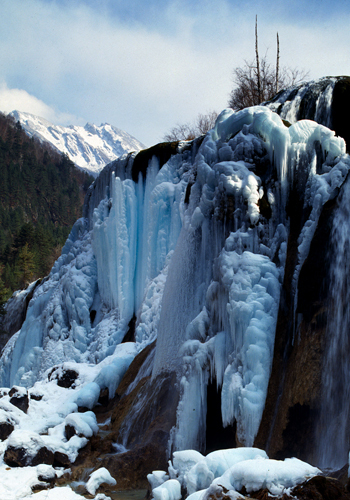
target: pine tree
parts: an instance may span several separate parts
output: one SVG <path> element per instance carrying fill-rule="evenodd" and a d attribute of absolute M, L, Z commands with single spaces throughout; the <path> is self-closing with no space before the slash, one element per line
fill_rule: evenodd
<path fill-rule="evenodd" d="M 94 179 L 76 168 L 69 158 L 47 147 L 34 138 L 29 138 L 17 121 L 0 113 L 0 175 L 1 179 L 0 202 L 0 262 L 4 267 L 0 276 L 3 285 L 10 293 L 34 279 L 45 276 L 58 256 L 74 222 L 80 217 L 84 194 Z"/>
<path fill-rule="evenodd" d="M 34 255 L 30 250 L 27 242 L 20 250 L 18 254 L 17 263 L 17 268 L 16 272 L 21 288 L 28 286 L 32 279 L 33 278 L 35 266 L 34 261 Z"/>
<path fill-rule="evenodd" d="M 3 316 L 6 312 L 4 308 L 5 303 L 8 298 L 9 293 L 9 289 L 5 287 L 5 285 L 2 278 L 4 267 L 1 263 L 0 265 L 0 315 Z"/>

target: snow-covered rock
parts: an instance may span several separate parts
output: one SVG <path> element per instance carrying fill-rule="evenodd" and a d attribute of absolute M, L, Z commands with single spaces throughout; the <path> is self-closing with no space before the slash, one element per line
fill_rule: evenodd
<path fill-rule="evenodd" d="M 287 459 L 283 461 L 275 460 L 270 460 L 264 451 L 254 448 L 237 448 L 235 449 L 219 450 L 208 455 L 194 465 L 185 474 L 183 478 L 181 471 L 178 477 L 166 481 L 157 486 L 153 477 L 149 478 L 152 489 L 152 495 L 155 500 L 179 500 L 181 496 L 181 485 L 187 492 L 189 500 L 197 500 L 207 498 L 218 492 L 218 499 L 223 491 L 230 498 L 242 498 L 238 493 L 244 489 L 248 494 L 266 488 L 270 494 L 279 496 L 290 492 L 292 488 L 321 473 L 319 469 L 295 458 Z M 181 459 L 182 464 L 188 464 L 193 460 L 194 450 L 182 450 Z M 174 454 L 173 463 L 169 462 L 169 474 L 173 475 L 175 468 L 175 456 Z M 180 457 L 178 453 L 176 460 L 178 465 Z M 162 472 L 157 471 L 159 477 Z"/>
<path fill-rule="evenodd" d="M 106 484 L 116 485 L 117 481 L 114 479 L 106 468 L 100 468 L 96 470 L 90 475 L 90 476 L 86 486 L 87 491 L 91 494 L 95 494 L 100 485 L 105 483 Z"/>

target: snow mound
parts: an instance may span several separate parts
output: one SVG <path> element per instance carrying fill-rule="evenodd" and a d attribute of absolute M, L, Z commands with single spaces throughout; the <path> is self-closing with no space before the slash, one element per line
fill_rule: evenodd
<path fill-rule="evenodd" d="M 109 472 L 106 468 L 103 467 L 98 469 L 91 474 L 87 483 L 86 486 L 87 491 L 91 494 L 95 494 L 99 486 L 104 483 L 113 485 L 117 484 L 117 481 L 111 476 Z"/>
<path fill-rule="evenodd" d="M 239 493 L 244 488 L 248 493 L 267 488 L 271 495 L 280 496 L 290 491 L 290 489 L 310 478 L 321 473 L 319 469 L 295 458 L 287 459 L 283 461 L 269 459 L 265 452 L 256 448 L 234 448 L 236 449 L 219 450 L 211 453 L 201 459 L 194 450 L 184 450 L 180 452 L 175 452 L 173 456 L 173 463 L 169 462 L 169 473 L 170 479 L 155 487 L 154 474 L 162 480 L 166 478 L 166 473 L 162 471 L 155 471 L 149 478 L 152 489 L 152 495 L 155 500 L 179 500 L 181 496 L 181 487 L 185 488 L 191 500 L 200 500 L 224 491 L 232 499 L 244 498 Z M 190 469 L 188 465 L 196 461 Z"/>

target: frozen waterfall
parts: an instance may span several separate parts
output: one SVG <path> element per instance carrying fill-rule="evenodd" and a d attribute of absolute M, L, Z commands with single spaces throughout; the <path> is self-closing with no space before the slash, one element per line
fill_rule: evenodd
<path fill-rule="evenodd" d="M 349 178 L 344 185 L 334 218 L 331 236 L 330 265 L 330 301 L 327 325 L 327 331 L 322 374 L 322 398 L 321 413 L 316 430 L 316 458 L 318 466 L 323 467 L 341 468 L 347 461 L 350 445 L 350 429 L 349 425 L 350 411 L 350 342 L 349 334 L 350 328 L 350 228 L 349 224 L 350 216 L 350 183 Z"/>
<path fill-rule="evenodd" d="M 131 155 L 107 166 L 96 181 L 88 196 L 84 212 L 86 217 L 77 222 L 49 277 L 35 292 L 22 328 L 9 342 L 0 361 L 1 385 L 30 385 L 44 377 L 52 366 L 69 361 L 96 366 L 96 376 L 89 387 L 93 392 L 91 401 L 97 401 L 100 388 L 116 389 L 116 378 L 123 374 L 136 354 L 157 338 L 152 374 L 154 380 L 165 372 L 176 375 L 179 399 L 176 424 L 171 433 L 170 448 L 177 449 L 189 448 L 204 449 L 208 383 L 215 384 L 221 395 L 222 426 L 236 425 L 238 443 L 248 446 L 253 445 L 263 413 L 273 358 L 276 325 L 285 266 L 289 231 L 288 202 L 292 191 L 307 212 L 299 237 L 293 285 L 296 294 L 300 270 L 307 256 L 323 205 L 336 195 L 348 172 L 350 164 L 344 141 L 328 128 L 306 119 L 287 128 L 279 116 L 265 107 L 259 106 L 240 111 L 224 110 L 218 118 L 215 127 L 197 142 L 178 144 L 165 159 L 156 147 L 139 172 L 134 167 L 138 157 Z M 123 340 L 134 321 L 133 342 L 127 346 L 128 356 L 124 355 Z"/>

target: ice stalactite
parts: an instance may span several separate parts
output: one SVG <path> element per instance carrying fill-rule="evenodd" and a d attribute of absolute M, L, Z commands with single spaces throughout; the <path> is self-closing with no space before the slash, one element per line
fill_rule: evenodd
<path fill-rule="evenodd" d="M 347 462 L 350 445 L 350 345 L 349 333 L 350 329 L 350 230 L 349 226 L 350 214 L 350 183 L 348 179 L 343 188 L 334 218 L 331 236 L 330 263 L 330 293 L 322 377 L 322 391 L 321 410 L 315 436 L 316 448 L 315 460 L 318 466 L 323 467 L 341 468 Z"/>

